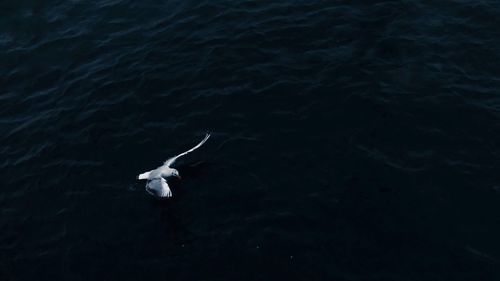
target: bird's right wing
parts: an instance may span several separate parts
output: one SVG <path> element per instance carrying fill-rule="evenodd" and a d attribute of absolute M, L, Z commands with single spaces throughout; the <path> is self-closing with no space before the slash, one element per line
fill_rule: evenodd
<path fill-rule="evenodd" d="M 180 157 L 185 155 L 195 150 L 204 144 L 210 136 L 210 133 L 207 133 L 203 140 L 198 144 L 194 147 L 189 150 L 182 153 L 178 155 L 168 159 L 163 164 L 169 167 Z"/>
<path fill-rule="evenodd" d="M 146 188 L 147 192 L 154 196 L 165 198 L 172 197 L 172 193 L 165 179 L 163 178 L 156 178 L 151 180 L 147 182 Z"/>

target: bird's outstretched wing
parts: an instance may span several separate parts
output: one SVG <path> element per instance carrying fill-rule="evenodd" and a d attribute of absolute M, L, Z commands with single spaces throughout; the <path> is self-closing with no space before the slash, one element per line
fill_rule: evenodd
<path fill-rule="evenodd" d="M 178 155 L 168 159 L 163 164 L 169 167 L 180 157 L 185 155 L 195 150 L 204 144 L 210 136 L 210 133 L 207 133 L 203 140 L 198 144 L 194 147 L 189 150 L 182 153 Z"/>
<path fill-rule="evenodd" d="M 147 192 L 154 196 L 161 197 L 172 197 L 172 193 L 165 179 L 160 177 L 161 178 L 156 178 L 151 180 L 147 182 L 146 188 Z"/>

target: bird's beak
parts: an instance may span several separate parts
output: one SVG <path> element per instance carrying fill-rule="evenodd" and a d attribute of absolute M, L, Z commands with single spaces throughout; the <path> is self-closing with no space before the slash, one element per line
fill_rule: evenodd
<path fill-rule="evenodd" d="M 179 175 L 176 176 L 179 180 L 183 178 Z"/>

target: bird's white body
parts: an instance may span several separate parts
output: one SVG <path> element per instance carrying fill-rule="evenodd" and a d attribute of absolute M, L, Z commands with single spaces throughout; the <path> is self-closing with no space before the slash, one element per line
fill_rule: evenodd
<path fill-rule="evenodd" d="M 193 151 L 203 145 L 210 136 L 208 132 L 204 139 L 197 145 L 189 150 L 169 159 L 165 161 L 163 165 L 153 170 L 141 174 L 136 178 L 143 180 L 143 179 L 148 181 L 146 185 L 146 190 L 151 194 L 158 197 L 172 197 L 172 193 L 165 179 L 172 177 L 176 177 L 180 178 L 179 172 L 174 168 L 170 167 L 178 158 L 187 154 Z"/>
<path fill-rule="evenodd" d="M 149 180 L 151 179 L 160 177 L 167 178 L 174 176 L 178 173 L 176 169 L 168 167 L 168 166 L 163 165 L 159 167 L 158 168 L 148 172 L 143 173 L 138 176 L 138 179 L 145 179 Z"/>

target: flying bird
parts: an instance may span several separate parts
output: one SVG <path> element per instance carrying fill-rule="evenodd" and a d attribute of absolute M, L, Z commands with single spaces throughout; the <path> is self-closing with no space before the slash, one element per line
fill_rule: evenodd
<path fill-rule="evenodd" d="M 203 145 L 207 140 L 210 136 L 210 133 L 207 133 L 202 141 L 198 144 L 192 148 L 184 152 L 177 155 L 166 160 L 163 165 L 153 170 L 138 175 L 137 179 L 142 180 L 147 180 L 146 191 L 152 195 L 157 197 L 164 198 L 172 197 L 172 193 L 166 179 L 173 177 L 181 178 L 177 169 L 171 167 L 179 157 L 183 156 L 197 149 Z"/>

